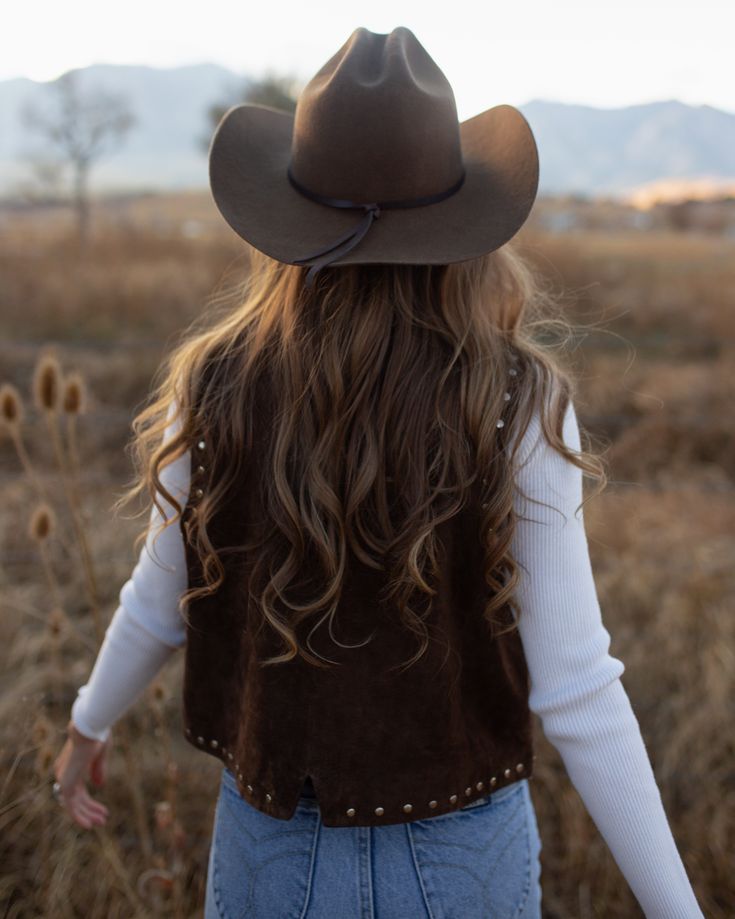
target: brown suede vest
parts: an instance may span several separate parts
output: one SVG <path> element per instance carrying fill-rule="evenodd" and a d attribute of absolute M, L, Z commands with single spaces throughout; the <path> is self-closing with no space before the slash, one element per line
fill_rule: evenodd
<path fill-rule="evenodd" d="M 533 774 L 534 760 L 527 665 L 517 628 L 497 637 L 482 616 L 487 593 L 479 535 L 479 493 L 473 491 L 465 509 L 437 528 L 445 561 L 428 623 L 431 639 L 425 655 L 403 672 L 387 671 L 415 654 L 418 642 L 386 604 L 377 600 L 387 574 L 368 567 L 352 556 L 334 630 L 337 641 L 349 646 L 373 638 L 361 647 L 343 648 L 331 641 L 325 622 L 311 636 L 311 646 L 323 656 L 341 663 L 325 671 L 299 658 L 262 668 L 255 659 L 283 652 L 283 644 L 249 602 L 250 561 L 244 551 L 224 554 L 225 580 L 216 593 L 189 604 L 183 692 L 184 735 L 192 745 L 216 757 L 236 775 L 242 797 L 267 815 L 286 820 L 293 816 L 306 778 L 311 778 L 325 826 L 366 826 L 405 823 L 454 811 L 483 796 Z M 266 520 L 257 489 L 258 448 L 264 441 L 255 431 L 252 454 L 246 458 L 231 498 L 207 527 L 214 546 L 240 546 L 254 537 Z M 212 432 L 203 432 L 191 450 L 191 491 L 180 525 L 185 538 L 189 586 L 203 584 L 200 562 L 186 539 L 187 523 L 217 471 L 209 460 Z M 315 618 L 296 632 L 302 645 Z M 500 616 L 504 627 L 513 622 L 509 606 Z M 269 417 L 261 408 L 264 427 Z"/>

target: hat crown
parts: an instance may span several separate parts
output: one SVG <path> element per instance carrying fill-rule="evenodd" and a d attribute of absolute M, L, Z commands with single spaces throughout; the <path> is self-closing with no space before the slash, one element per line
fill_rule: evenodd
<path fill-rule="evenodd" d="M 440 193 L 459 180 L 463 171 L 462 149 L 454 94 L 448 80 L 412 32 L 407 27 L 398 27 L 389 33 L 374 33 L 360 26 L 311 79 L 299 95 L 294 116 L 290 166 L 294 178 L 317 195 L 363 202 L 382 201 L 420 197 Z"/>

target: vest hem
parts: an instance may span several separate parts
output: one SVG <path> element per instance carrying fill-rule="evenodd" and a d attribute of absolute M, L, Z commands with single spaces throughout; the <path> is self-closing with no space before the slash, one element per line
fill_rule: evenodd
<path fill-rule="evenodd" d="M 423 805 L 414 801 L 402 801 L 393 794 L 382 803 L 366 806 L 354 801 L 345 801 L 343 807 L 334 802 L 320 802 L 318 794 L 320 783 L 315 770 L 307 770 L 301 775 L 295 796 L 291 796 L 291 803 L 278 803 L 275 790 L 262 787 L 243 773 L 235 753 L 217 739 L 197 734 L 188 725 L 184 730 L 185 739 L 197 749 L 218 759 L 230 773 L 233 790 L 237 790 L 241 798 L 263 813 L 280 820 L 291 820 L 298 810 L 319 810 L 324 827 L 401 825 L 458 813 L 466 806 L 486 798 L 492 802 L 493 793 L 524 779 L 533 779 L 536 754 L 528 747 L 511 764 L 501 768 L 478 770 L 475 775 L 483 775 L 466 786 L 425 801 Z M 302 796 L 301 792 L 306 774 L 311 775 L 315 796 Z"/>

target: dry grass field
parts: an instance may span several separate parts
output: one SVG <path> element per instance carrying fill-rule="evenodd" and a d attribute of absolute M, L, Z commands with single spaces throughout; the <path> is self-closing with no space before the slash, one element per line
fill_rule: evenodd
<path fill-rule="evenodd" d="M 77 687 L 87 678 L 103 630 L 134 562 L 132 545 L 143 518 L 113 516 L 110 506 L 132 474 L 125 448 L 132 416 L 142 402 L 160 359 L 213 292 L 237 279 L 245 264 L 242 246 L 215 214 L 206 195 L 189 195 L 162 204 L 153 198 L 98 209 L 94 247 L 82 260 L 75 253 L 64 211 L 3 215 L 0 224 L 0 383 L 14 383 L 25 401 L 21 432 L 33 474 L 21 465 L 12 437 L 0 439 L 0 744 L 0 916 L 60 919 L 200 915 L 219 765 L 191 749 L 180 735 L 179 695 L 182 659 L 178 655 L 114 730 L 107 783 L 97 794 L 111 810 L 107 826 L 86 831 L 68 821 L 50 796 L 51 771 Z M 593 564 L 612 652 L 627 665 L 622 679 L 636 711 L 677 842 L 705 913 L 711 919 L 735 917 L 735 735 L 732 716 L 735 676 L 734 640 L 735 440 L 733 436 L 735 321 L 735 241 L 695 236 L 591 233 L 545 236 L 530 232 L 520 240 L 581 331 L 568 346 L 568 361 L 580 378 L 578 416 L 609 464 L 610 484 L 585 510 Z M 609 919 L 642 915 L 560 761 L 537 724 L 538 763 L 532 787 L 543 843 L 544 916 L 548 919 Z M 66 372 L 80 372 L 86 388 L 85 412 L 63 417 L 60 430 L 33 405 L 34 367 L 49 348 Z M 30 528 L 40 486 L 50 498 L 56 522 L 48 537 Z M 57 463 L 58 433 L 75 445 L 78 461 L 62 476 Z M 79 525 L 91 559 L 98 616 L 80 558 Z"/>

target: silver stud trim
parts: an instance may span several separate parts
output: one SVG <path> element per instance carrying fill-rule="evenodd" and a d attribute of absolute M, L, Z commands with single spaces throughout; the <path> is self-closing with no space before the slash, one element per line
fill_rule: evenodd
<path fill-rule="evenodd" d="M 501 418 L 496 421 L 496 428 L 501 430 L 505 425 L 505 420 Z M 509 402 L 511 399 L 511 391 L 505 390 L 503 398 L 505 402 Z M 512 367 L 509 371 L 510 376 L 517 376 L 518 371 Z M 487 486 L 488 481 L 486 477 L 483 477 L 482 482 L 483 486 Z M 483 503 L 481 508 L 486 509 L 490 505 L 487 503 Z"/>
<path fill-rule="evenodd" d="M 233 762 L 236 775 L 249 794 L 254 794 L 253 784 L 244 783 L 244 776 L 240 769 L 239 763 L 235 762 L 233 752 L 214 738 L 207 740 L 204 736 L 198 735 L 195 742 L 200 746 L 207 746 L 211 749 L 217 751 L 224 759 L 224 755 Z M 521 774 L 526 770 L 526 764 L 522 762 L 517 762 L 514 767 L 507 767 L 502 772 L 502 776 L 506 779 L 512 778 L 514 773 Z M 486 784 L 484 780 L 479 780 L 473 785 L 468 785 L 464 790 L 465 796 L 471 797 L 473 790 L 482 791 Z M 496 787 L 500 776 L 491 776 L 487 783 L 488 787 L 492 789 Z M 409 814 L 413 812 L 414 804 L 406 803 L 401 806 L 403 812 Z M 431 799 L 428 803 L 428 807 L 433 810 L 439 806 L 439 800 Z M 379 806 L 374 809 L 375 816 L 382 816 L 385 812 L 385 807 Z M 458 794 L 452 794 L 448 799 L 451 805 L 456 805 L 459 798 Z M 356 815 L 355 807 L 348 807 L 345 812 L 347 816 L 352 817 Z M 266 793 L 264 797 L 267 803 L 273 803 L 274 794 Z M 185 727 L 185 735 L 190 738 L 194 736 L 191 727 Z M 533 753 L 532 762 L 538 757 Z"/>
<path fill-rule="evenodd" d="M 204 493 L 203 489 L 198 487 L 195 491 L 195 494 L 198 499 L 199 498 L 203 497 Z"/>
<path fill-rule="evenodd" d="M 203 474 L 206 470 L 204 466 L 203 465 L 199 465 L 197 468 L 197 473 L 199 474 Z"/>
<path fill-rule="evenodd" d="M 200 439 L 197 444 L 197 446 L 198 450 L 202 451 L 206 448 L 206 444 L 204 439 Z"/>

